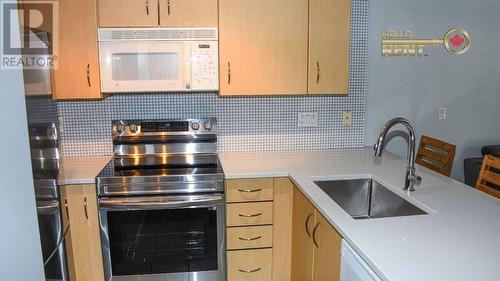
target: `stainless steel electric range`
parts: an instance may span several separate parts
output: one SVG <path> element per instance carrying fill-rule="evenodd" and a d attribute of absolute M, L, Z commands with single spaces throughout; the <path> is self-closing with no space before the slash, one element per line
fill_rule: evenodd
<path fill-rule="evenodd" d="M 225 222 L 223 172 L 219 162 L 217 151 L 217 123 L 215 118 L 201 119 L 169 120 L 117 120 L 112 122 L 112 133 L 114 152 L 114 157 L 96 178 L 99 198 L 101 236 L 106 280 L 118 280 L 221 281 L 226 279 L 225 268 Z"/>
<path fill-rule="evenodd" d="M 59 188 L 57 181 L 59 176 L 60 162 L 58 124 L 52 122 L 50 123 L 33 123 L 29 124 L 29 135 L 34 188 L 37 210 L 38 223 L 43 257 L 45 276 L 46 280 L 55 281 L 69 281 L 66 259 L 65 245 L 64 241 L 70 227 L 63 228 L 62 221 Z"/>

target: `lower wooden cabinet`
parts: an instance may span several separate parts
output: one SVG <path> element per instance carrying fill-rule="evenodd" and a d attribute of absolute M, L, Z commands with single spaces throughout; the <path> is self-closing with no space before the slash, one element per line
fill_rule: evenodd
<path fill-rule="evenodd" d="M 249 179 L 227 180 L 226 184 L 227 206 L 226 213 L 227 219 L 227 263 L 228 281 L 244 281 L 248 280 L 271 281 L 290 281 L 291 258 L 292 202 L 293 185 L 288 178 L 268 178 L 266 179 Z"/>
<path fill-rule="evenodd" d="M 295 188 L 293 194 L 294 198 L 293 203 L 292 259 L 292 275 L 291 280 L 296 281 L 336 281 L 340 280 L 340 265 L 341 243 L 342 238 L 328 222 L 299 190 Z"/>
<path fill-rule="evenodd" d="M 293 207 L 292 246 L 292 273 L 291 280 L 296 281 L 308 281 L 312 279 L 313 271 L 313 257 L 314 253 L 312 235 L 312 228 L 314 227 L 315 219 L 315 208 L 303 194 L 294 187 L 293 196 Z"/>
<path fill-rule="evenodd" d="M 103 262 L 102 256 L 100 234 L 96 190 L 95 185 L 66 185 L 61 190 L 62 206 L 67 206 L 62 210 L 63 220 L 65 227 L 69 224 L 70 228 L 66 236 L 65 242 L 68 262 L 68 269 L 71 281 L 104 281 Z"/>
<path fill-rule="evenodd" d="M 267 249 L 260 249 L 236 251 L 228 251 L 227 260 L 228 281 L 272 281 L 272 264 L 273 250 L 269 248 Z"/>

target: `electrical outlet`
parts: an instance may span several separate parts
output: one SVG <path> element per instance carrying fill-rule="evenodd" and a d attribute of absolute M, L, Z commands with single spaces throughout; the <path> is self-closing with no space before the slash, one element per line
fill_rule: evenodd
<path fill-rule="evenodd" d="M 438 120 L 446 120 L 447 114 L 447 108 L 445 107 L 440 107 L 438 113 Z"/>
<path fill-rule="evenodd" d="M 317 127 L 318 125 L 318 113 L 316 112 L 299 112 L 298 115 L 298 121 L 297 126 L 300 127 Z"/>
<path fill-rule="evenodd" d="M 350 127 L 352 124 L 352 111 L 344 111 L 342 115 L 342 122 L 344 127 Z"/>

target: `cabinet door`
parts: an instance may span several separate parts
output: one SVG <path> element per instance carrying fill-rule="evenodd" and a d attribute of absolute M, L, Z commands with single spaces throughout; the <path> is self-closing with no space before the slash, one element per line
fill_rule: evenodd
<path fill-rule="evenodd" d="M 76 280 L 73 254 L 72 247 L 71 229 L 70 227 L 66 234 L 64 239 L 66 255 L 68 270 L 69 280 Z M 69 220 L 69 212 L 68 199 L 65 186 L 60 189 L 61 199 L 60 203 L 61 207 L 61 212 L 63 229 L 66 229 L 70 225 Z"/>
<path fill-rule="evenodd" d="M 308 1 L 299 0 L 219 0 L 220 86 L 220 95 L 227 95 L 290 94 L 303 94 L 307 92 L 307 81 Z"/>
<path fill-rule="evenodd" d="M 159 4 L 160 12 L 159 16 L 160 20 L 160 25 L 166 27 L 218 27 L 218 5 L 217 0 L 159 0 Z"/>
<path fill-rule="evenodd" d="M 313 231 L 314 251 L 314 258 L 313 281 L 340 281 L 340 265 L 341 243 L 341 237 L 322 215 L 316 210 L 316 223 Z"/>
<path fill-rule="evenodd" d="M 158 26 L 158 0 L 99 0 L 99 27 L 153 27 Z"/>
<path fill-rule="evenodd" d="M 313 242 L 311 238 L 313 227 L 315 224 L 315 208 L 303 194 L 295 187 L 293 195 L 293 208 L 292 243 L 292 272 L 291 281 L 311 281 L 313 276 Z"/>
<path fill-rule="evenodd" d="M 97 33 L 97 22 L 96 1 L 80 0 L 59 0 L 59 6 L 58 43 L 57 57 L 56 59 L 58 66 L 53 73 L 54 91 L 53 95 L 55 99 L 96 99 L 101 98 L 100 87 Z"/>
<path fill-rule="evenodd" d="M 348 94 L 349 72 L 350 19 L 350 0 L 309 0 L 309 68 L 308 93 L 313 94 Z"/>
<path fill-rule="evenodd" d="M 291 281 L 291 260 L 292 254 L 291 250 L 292 236 L 292 218 L 293 200 L 294 184 L 287 178 L 275 178 L 273 192 L 274 192 L 273 221 L 273 276 L 272 281 Z"/>
<path fill-rule="evenodd" d="M 70 252 L 71 258 L 67 260 L 73 263 L 69 265 L 70 271 L 74 276 L 76 281 L 103 281 L 104 277 L 99 225 L 97 208 L 96 189 L 95 185 L 75 185 L 65 187 L 65 191 L 67 200 L 67 210 L 69 217 L 71 237 L 68 251 Z"/>

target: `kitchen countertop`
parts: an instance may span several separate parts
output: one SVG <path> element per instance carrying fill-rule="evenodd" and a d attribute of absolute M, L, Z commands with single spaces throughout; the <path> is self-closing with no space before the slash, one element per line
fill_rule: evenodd
<path fill-rule="evenodd" d="M 490 281 L 500 281 L 500 267 L 498 263 L 500 256 L 500 200 L 478 191 L 452 179 L 440 175 L 417 165 L 417 174 L 423 178 L 422 184 L 416 187 L 416 191 L 409 193 L 403 191 L 406 161 L 389 153 L 384 153 L 382 159 L 374 159 L 372 148 L 357 149 L 274 151 L 250 152 L 231 152 L 219 153 L 226 179 L 273 177 L 289 177 L 304 193 L 324 216 L 384 281 L 469 281 L 473 280 Z M 354 220 L 338 205 L 323 192 L 313 181 L 318 180 L 362 178 L 371 177 L 429 214 L 416 216 Z M 59 184 L 86 184 L 95 183 L 95 177 L 111 158 L 111 156 L 90 156 L 88 157 L 67 157 L 63 159 Z"/>
<path fill-rule="evenodd" d="M 289 177 L 304 193 L 324 216 L 383 280 L 388 281 L 496 281 L 500 280 L 500 267 L 497 262 L 500 258 L 500 200 L 478 191 L 452 179 L 440 175 L 421 166 L 417 166 L 417 174 L 423 178 L 422 184 L 416 187 L 416 191 L 410 193 L 403 191 L 406 161 L 386 152 L 381 159 L 374 159 L 371 147 L 362 149 L 244 152 L 221 153 L 220 158 L 226 178 Z M 354 220 L 338 205 L 323 192 L 313 181 L 317 180 L 363 178 L 373 178 L 391 190 L 428 213 L 427 215 L 359 220 Z"/>
<path fill-rule="evenodd" d="M 58 182 L 59 185 L 93 184 L 95 183 L 95 178 L 108 162 L 111 160 L 112 156 L 76 156 L 72 157 L 64 157 L 61 162 L 61 167 Z"/>

